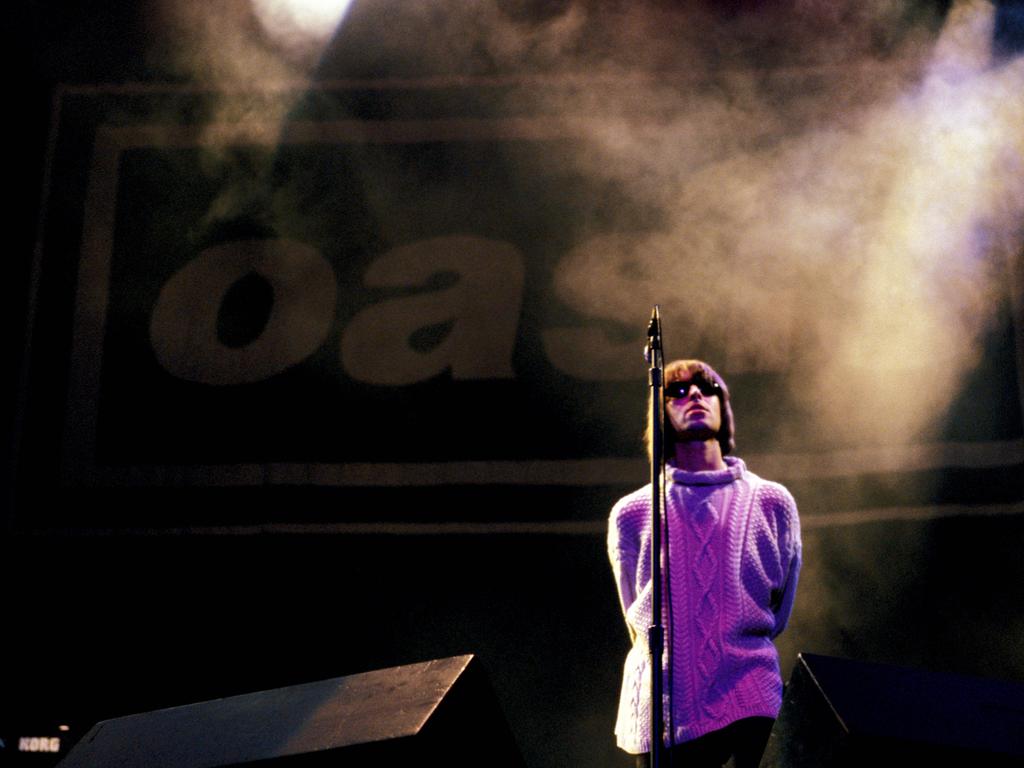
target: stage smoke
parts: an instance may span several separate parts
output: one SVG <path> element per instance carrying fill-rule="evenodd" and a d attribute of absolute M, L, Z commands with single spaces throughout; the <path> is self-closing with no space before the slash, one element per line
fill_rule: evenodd
<path fill-rule="evenodd" d="M 354 6 L 318 71 L 318 77 L 344 76 L 344 66 L 393 78 L 509 76 L 506 107 L 516 114 L 564 117 L 575 148 L 547 166 L 612 182 L 635 204 L 583 233 L 554 269 L 558 299 L 585 319 L 642 329 L 652 303 L 663 305 L 670 355 L 707 354 L 728 376 L 765 371 L 800 381 L 795 399 L 833 442 L 927 439 L 979 355 L 980 346 L 1006 301 L 1009 262 L 1021 251 L 1024 211 L 1024 57 L 992 56 L 994 5 L 983 0 L 963 0 L 948 6 L 929 2 L 628 3 L 588 3 L 458 2 L 398 3 L 382 0 Z M 169 2 L 160 6 L 181 44 L 177 60 L 190 76 L 225 87 L 306 77 L 311 57 L 281 48 L 255 6 L 237 1 L 224 3 Z M 288 204 L 250 199 L 265 169 L 244 165 L 230 151 L 209 153 L 208 171 L 225 179 L 224 191 L 209 215 L 211 222 L 260 206 L 287 216 Z M 227 94 L 215 122 L 240 126 L 281 124 L 293 103 L 287 98 L 242 98 Z M 780 423 L 775 433 L 780 448 L 809 430 Z M 879 380 L 888 382 L 884 407 L 875 399 Z M 538 75 L 543 83 L 574 83 L 573 87 L 535 87 Z"/>

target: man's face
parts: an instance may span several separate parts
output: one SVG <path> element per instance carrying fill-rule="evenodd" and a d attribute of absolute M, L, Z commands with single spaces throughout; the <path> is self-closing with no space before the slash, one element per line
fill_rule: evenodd
<path fill-rule="evenodd" d="M 704 377 L 702 373 L 696 372 L 691 376 L 668 384 L 665 388 L 665 409 L 669 421 L 681 440 L 702 441 L 716 437 L 722 426 L 720 390 L 714 382 Z"/>

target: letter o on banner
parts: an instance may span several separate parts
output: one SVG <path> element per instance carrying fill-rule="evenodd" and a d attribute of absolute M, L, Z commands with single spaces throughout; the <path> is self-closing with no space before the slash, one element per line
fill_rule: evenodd
<path fill-rule="evenodd" d="M 170 278 L 161 290 L 150 323 L 150 341 L 160 366 L 179 379 L 213 385 L 229 385 L 262 381 L 304 360 L 322 345 L 331 327 L 336 309 L 336 280 L 332 267 L 314 247 L 294 241 L 266 239 L 231 242 L 206 249 Z M 273 300 L 268 321 L 259 336 L 240 348 L 229 347 L 219 339 L 217 330 L 218 314 L 226 293 L 235 283 L 255 272 L 273 287 Z"/>

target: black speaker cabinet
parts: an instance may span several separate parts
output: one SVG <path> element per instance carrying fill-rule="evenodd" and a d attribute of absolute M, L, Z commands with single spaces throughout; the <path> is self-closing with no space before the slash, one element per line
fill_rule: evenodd
<path fill-rule="evenodd" d="M 311 768 L 372 765 L 379 768 L 419 765 L 521 767 L 523 762 L 483 671 L 470 654 L 155 711 L 98 722 L 59 764 L 61 768 L 206 768 L 249 765 Z"/>
<path fill-rule="evenodd" d="M 761 768 L 828 768 L 908 766 L 1024 766 L 1024 684 L 851 661 L 801 653 L 786 689 L 782 707 L 761 763 Z"/>

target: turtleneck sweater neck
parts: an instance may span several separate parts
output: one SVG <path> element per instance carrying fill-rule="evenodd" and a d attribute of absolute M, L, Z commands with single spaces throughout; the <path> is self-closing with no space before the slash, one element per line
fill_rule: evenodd
<path fill-rule="evenodd" d="M 728 456 L 723 458 L 726 464 L 725 468 L 718 470 L 689 471 L 678 468 L 670 461 L 666 466 L 666 481 L 685 485 L 719 485 L 732 482 L 741 479 L 746 473 L 745 463 L 737 457 Z"/>

